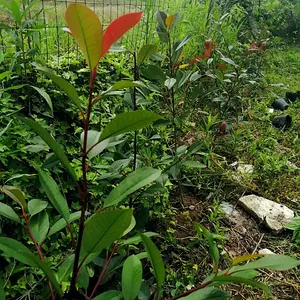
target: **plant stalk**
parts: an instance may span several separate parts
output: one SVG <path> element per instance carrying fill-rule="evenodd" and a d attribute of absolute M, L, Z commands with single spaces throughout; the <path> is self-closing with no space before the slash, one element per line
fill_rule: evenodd
<path fill-rule="evenodd" d="M 26 227 L 25 228 L 27 232 L 30 237 L 30 238 L 34 244 L 40 258 L 42 262 L 44 262 L 44 258 L 40 247 L 38 243 L 36 241 L 31 231 L 30 226 L 29 219 L 28 219 L 26 214 L 23 208 L 22 209 L 22 214 L 24 219 L 26 223 Z M 55 296 L 52 285 L 50 281 L 48 281 L 51 297 L 52 300 L 55 300 Z"/>
<path fill-rule="evenodd" d="M 93 103 L 92 104 L 93 98 L 93 93 L 94 83 L 97 71 L 97 67 L 91 71 L 90 80 L 90 91 L 89 95 L 88 106 L 86 116 L 84 120 L 84 136 L 82 154 L 82 182 L 78 185 L 79 189 L 80 196 L 81 202 L 81 214 L 79 226 L 79 230 L 76 249 L 75 254 L 71 284 L 70 289 L 70 293 L 76 292 L 76 280 L 78 271 L 78 267 L 82 242 L 84 228 L 85 214 L 87 206 L 88 195 L 87 178 L 87 166 L 86 162 L 87 156 L 87 146 L 88 132 L 90 119 Z"/>

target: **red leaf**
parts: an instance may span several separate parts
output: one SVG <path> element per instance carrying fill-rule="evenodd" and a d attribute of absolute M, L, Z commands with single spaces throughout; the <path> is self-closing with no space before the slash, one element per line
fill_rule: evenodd
<path fill-rule="evenodd" d="M 205 43 L 205 52 L 204 54 L 205 58 L 209 58 L 211 56 L 213 48 L 212 49 L 213 43 L 212 45 L 212 40 L 206 40 Z"/>
<path fill-rule="evenodd" d="M 140 12 L 129 13 L 124 15 L 123 15 L 115 20 L 111 23 L 109 25 L 105 31 L 104 33 L 104 37 L 102 51 L 102 56 L 104 56 L 109 50 L 112 45 L 113 44 L 119 40 L 122 36 L 139 22 L 142 16 L 143 12 L 142 11 Z"/>

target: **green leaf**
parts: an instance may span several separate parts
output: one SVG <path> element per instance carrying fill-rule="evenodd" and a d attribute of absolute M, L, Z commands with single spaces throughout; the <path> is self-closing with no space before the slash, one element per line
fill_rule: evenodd
<path fill-rule="evenodd" d="M 131 237 L 124 241 L 120 241 L 120 244 L 127 245 L 133 244 L 137 244 L 141 242 L 142 242 L 142 239 L 139 233 L 138 235 L 136 235 L 132 237 Z M 158 233 L 150 232 L 147 232 L 143 233 L 143 234 L 148 237 L 159 236 L 159 234 Z"/>
<path fill-rule="evenodd" d="M 103 33 L 102 25 L 100 21 L 95 12 L 83 4 L 70 4 L 67 9 L 65 15 L 65 19 L 69 29 L 72 35 L 77 42 L 79 47 L 83 54 L 91 70 L 92 70 L 97 66 L 100 59 L 102 53 Z"/>
<path fill-rule="evenodd" d="M 1 215 L 9 219 L 18 223 L 22 223 L 21 222 L 19 217 L 11 207 L 5 204 L 0 202 L 0 215 Z"/>
<path fill-rule="evenodd" d="M 140 65 L 146 60 L 149 59 L 152 55 L 156 53 L 158 49 L 157 45 L 144 45 L 140 50 L 137 55 L 137 64 Z"/>
<path fill-rule="evenodd" d="M 222 60 L 227 63 L 236 67 L 237 67 L 237 65 L 232 59 L 225 57 L 221 57 Z"/>
<path fill-rule="evenodd" d="M 0 132 L 0 137 L 9 129 L 10 125 L 13 120 L 12 118 L 8 123 L 6 127 Z"/>
<path fill-rule="evenodd" d="M 185 297 L 182 297 L 178 299 L 193 300 L 222 300 L 227 299 L 230 295 L 229 293 L 212 287 L 206 287 L 204 288 L 199 290 Z"/>
<path fill-rule="evenodd" d="M 146 300 L 150 299 L 151 291 L 149 286 L 143 282 L 141 286 L 140 290 L 138 294 L 138 299 L 141 300 Z"/>
<path fill-rule="evenodd" d="M 86 290 L 87 290 L 89 283 L 89 275 L 88 270 L 86 266 L 83 266 L 80 273 L 78 280 L 78 282 L 79 286 L 85 289 Z"/>
<path fill-rule="evenodd" d="M 121 209 L 117 209 L 95 214 L 86 221 L 83 234 L 83 239 L 81 253 L 81 257 L 83 258 L 93 253 L 101 253 L 102 250 L 108 247 L 115 241 L 121 237 L 124 232 L 130 224 L 132 216 L 132 209 L 127 209 L 123 210 Z"/>
<path fill-rule="evenodd" d="M 122 236 L 124 236 L 134 229 L 134 228 L 136 225 L 136 221 L 133 215 L 132 217 L 131 222 L 129 226 L 124 232 Z"/>
<path fill-rule="evenodd" d="M 58 186 L 51 176 L 47 171 L 44 171 L 40 168 L 38 169 L 39 179 L 42 187 L 54 207 L 61 215 L 66 221 L 68 221 L 70 216 L 69 209 L 67 203 L 67 202 L 61 193 L 59 188 Z"/>
<path fill-rule="evenodd" d="M 142 75 L 146 77 L 148 79 L 153 80 L 157 80 L 158 82 L 162 84 L 164 83 L 166 79 L 166 75 L 165 74 L 162 70 L 162 69 L 155 65 L 148 65 L 144 67 L 141 70 Z"/>
<path fill-rule="evenodd" d="M 49 228 L 49 218 L 47 213 L 45 212 L 47 211 L 41 211 L 40 213 L 33 216 L 30 220 L 30 228 L 35 239 L 38 244 L 41 244 L 47 235 Z"/>
<path fill-rule="evenodd" d="M 53 113 L 53 106 L 50 96 L 49 97 L 48 93 L 41 89 L 37 87 L 33 86 L 30 86 L 34 89 L 43 97 Z"/>
<path fill-rule="evenodd" d="M 67 226 L 67 223 L 65 219 L 63 218 L 59 220 L 50 228 L 47 238 L 48 237 L 58 232 Z M 78 211 L 71 214 L 70 215 L 68 222 L 70 223 L 74 221 L 79 219 L 81 215 L 81 211 Z"/>
<path fill-rule="evenodd" d="M 125 261 L 123 266 L 122 275 L 122 288 L 123 296 L 125 300 L 134 300 L 138 294 L 139 291 L 141 286 L 142 280 L 142 265 L 140 261 L 135 255 L 130 255 Z"/>
<path fill-rule="evenodd" d="M 242 266 L 236 266 L 231 269 L 231 271 L 239 271 L 251 269 L 261 269 L 266 268 L 268 269 L 282 271 L 291 269 L 296 267 L 300 265 L 300 261 L 288 256 L 282 255 L 273 255 L 269 254 L 271 255 L 266 255 L 262 258 L 255 261 Z"/>
<path fill-rule="evenodd" d="M 160 116 L 152 112 L 143 110 L 137 110 L 139 111 L 126 112 L 118 115 L 106 126 L 101 135 L 99 141 L 102 141 L 108 138 L 119 135 L 126 132 L 135 131 L 145 127 L 151 124 L 152 122 L 161 118 Z"/>
<path fill-rule="evenodd" d="M 4 185 L 5 186 L 0 187 L 0 191 L 1 191 L 11 198 L 13 200 L 19 204 L 22 208 L 26 209 L 27 206 L 25 196 L 23 192 L 18 188 L 17 187 Z"/>
<path fill-rule="evenodd" d="M 164 85 L 170 90 L 175 84 L 176 83 L 176 79 L 174 78 L 169 78 L 166 80 L 165 81 Z"/>
<path fill-rule="evenodd" d="M 53 287 L 58 293 L 62 297 L 63 293 L 53 273 L 48 266 L 44 263 L 36 256 L 32 253 L 29 249 L 19 242 L 13 239 L 4 237 L 0 237 L 0 248 L 6 256 L 11 257 L 23 263 L 32 267 L 41 269 L 51 283 Z"/>
<path fill-rule="evenodd" d="M 0 299 L 2 300 L 6 300 L 6 297 L 4 289 L 4 281 L 3 283 L 2 279 L 0 279 Z"/>
<path fill-rule="evenodd" d="M 95 300 L 118 300 L 122 299 L 123 295 L 122 296 L 122 292 L 114 290 L 111 290 L 107 291 L 101 294 L 94 298 L 92 299 Z"/>
<path fill-rule="evenodd" d="M 154 169 L 150 168 L 141 168 L 129 174 L 118 186 L 113 189 L 107 197 L 104 202 L 104 207 L 107 207 L 118 204 L 120 202 L 126 197 L 144 186 L 149 184 L 157 179 L 161 174 L 161 170 Z"/>
<path fill-rule="evenodd" d="M 214 283 L 220 283 L 220 285 L 224 284 L 232 283 L 241 283 L 262 289 L 266 294 L 268 296 L 272 296 L 270 288 L 266 285 L 262 283 L 257 282 L 253 280 L 241 277 L 234 276 L 230 275 L 223 275 L 221 276 L 217 276 L 213 278 Z"/>
<path fill-rule="evenodd" d="M 188 36 L 186 37 L 179 43 L 174 52 L 175 52 L 181 49 L 184 45 L 188 43 L 188 42 L 191 38 L 192 37 Z"/>
<path fill-rule="evenodd" d="M 48 203 L 45 201 L 43 201 L 38 199 L 34 199 L 28 202 L 28 210 L 31 216 L 35 216 L 33 215 L 37 214 L 43 210 L 48 206 Z"/>
<path fill-rule="evenodd" d="M 57 276 L 58 282 L 61 283 L 67 281 L 69 276 L 71 273 L 73 268 L 74 260 L 75 255 L 73 254 L 69 256 L 67 256 L 67 257 L 62 263 L 59 267 L 58 269 Z"/>
<path fill-rule="evenodd" d="M 194 168 L 203 169 L 208 167 L 206 165 L 199 162 L 190 160 L 185 160 L 187 161 L 183 161 L 182 164 L 182 165 L 192 168 Z"/>
<path fill-rule="evenodd" d="M 146 87 L 145 84 L 139 81 L 122 80 L 117 82 L 114 85 L 106 91 L 103 92 L 102 95 L 105 95 L 110 92 L 115 91 L 132 87 Z"/>
<path fill-rule="evenodd" d="M 214 267 L 215 271 L 218 269 L 219 261 L 219 251 L 213 239 L 213 235 L 203 226 L 197 223 L 194 223 L 195 228 L 200 237 L 202 232 L 204 236 L 208 242 L 209 246 L 210 252 L 211 257 L 214 263 Z"/>
<path fill-rule="evenodd" d="M 160 253 L 156 246 L 151 240 L 150 238 L 143 234 L 140 234 L 146 250 L 148 254 L 149 259 L 151 263 L 151 265 L 154 271 L 155 278 L 156 278 L 158 294 L 158 299 L 161 294 L 161 290 L 163 285 L 165 281 L 165 270 L 164 265 L 161 254 Z"/>
<path fill-rule="evenodd" d="M 73 85 L 68 82 L 68 81 L 57 75 L 51 69 L 37 65 L 34 65 L 38 71 L 45 75 L 53 81 L 59 88 L 63 90 L 74 104 L 82 111 L 80 100 L 77 91 Z"/>
<path fill-rule="evenodd" d="M 20 117 L 21 120 L 38 134 L 44 141 L 52 150 L 60 160 L 61 162 L 75 181 L 77 181 L 77 176 L 74 171 L 69 162 L 67 157 L 63 151 L 60 146 L 52 137 L 43 127 L 37 123 L 27 118 Z"/>

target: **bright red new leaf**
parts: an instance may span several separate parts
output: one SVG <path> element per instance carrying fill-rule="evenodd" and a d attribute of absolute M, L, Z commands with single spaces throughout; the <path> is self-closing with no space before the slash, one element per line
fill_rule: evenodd
<path fill-rule="evenodd" d="M 129 13 L 121 16 L 112 22 L 107 28 L 104 33 L 104 36 L 102 50 L 102 55 L 100 56 L 104 56 L 109 50 L 112 45 L 116 42 L 128 31 L 138 23 L 141 19 L 143 12 L 136 12 L 132 13 Z"/>

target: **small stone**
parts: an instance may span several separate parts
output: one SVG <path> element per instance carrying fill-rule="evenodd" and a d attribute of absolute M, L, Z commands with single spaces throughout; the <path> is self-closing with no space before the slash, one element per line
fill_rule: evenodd
<path fill-rule="evenodd" d="M 275 255 L 275 253 L 270 250 L 266 248 L 264 249 L 262 249 L 258 251 L 259 254 L 270 255 L 268 254 Z"/>
<path fill-rule="evenodd" d="M 225 216 L 230 223 L 234 225 L 235 225 L 236 230 L 240 233 L 244 235 L 247 231 L 248 230 L 244 227 L 247 225 L 251 225 L 249 224 L 249 220 L 243 216 L 241 212 L 236 209 L 233 205 L 225 201 L 223 201 L 220 205 L 221 212 L 222 211 L 225 215 Z"/>
<path fill-rule="evenodd" d="M 254 169 L 254 166 L 250 164 L 239 164 L 239 166 L 237 168 L 237 172 L 241 173 L 242 174 L 249 174 L 253 173 Z"/>
<path fill-rule="evenodd" d="M 195 208 L 195 206 L 194 205 L 190 205 L 189 208 L 189 209 L 193 211 Z"/>
<path fill-rule="evenodd" d="M 239 198 L 239 204 L 254 217 L 260 221 L 265 223 L 267 227 L 277 233 L 284 229 L 285 225 L 291 221 L 294 216 L 294 212 L 290 209 L 284 205 L 275 202 L 265 198 L 254 195 L 250 195 Z"/>

